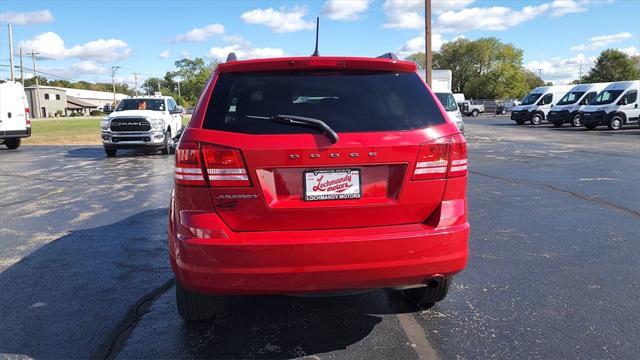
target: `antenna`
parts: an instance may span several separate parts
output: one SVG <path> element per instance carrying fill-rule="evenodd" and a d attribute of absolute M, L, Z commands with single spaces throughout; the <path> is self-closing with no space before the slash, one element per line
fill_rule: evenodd
<path fill-rule="evenodd" d="M 316 30 L 316 37 L 315 48 L 314 53 L 310 56 L 319 56 L 318 45 L 319 27 L 319 17 L 317 17 Z"/>

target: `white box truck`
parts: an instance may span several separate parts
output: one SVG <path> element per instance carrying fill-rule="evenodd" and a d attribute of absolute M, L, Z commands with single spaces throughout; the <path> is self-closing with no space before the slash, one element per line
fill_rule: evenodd
<path fill-rule="evenodd" d="M 640 117 L 640 100 L 638 94 L 640 91 L 640 80 L 634 81 L 624 81 L 612 83 L 597 95 L 580 113 L 580 120 L 582 124 L 587 130 L 591 130 L 600 125 L 605 125 L 612 130 L 618 130 L 627 124 L 631 124 L 638 121 Z"/>
<path fill-rule="evenodd" d="M 527 121 L 534 125 L 538 125 L 545 120 L 552 106 L 558 103 L 564 95 L 572 89 L 574 85 L 560 85 L 556 86 L 547 86 L 537 87 L 526 96 L 520 105 L 514 107 L 511 112 L 511 120 L 515 121 L 518 125 L 522 125 Z"/>
<path fill-rule="evenodd" d="M 452 74 L 451 70 L 432 70 L 432 82 L 431 89 L 436 95 L 450 119 L 455 123 L 462 132 L 464 132 L 464 125 L 460 111 L 455 98 L 451 91 L 452 81 Z M 422 70 L 421 74 L 424 78 L 426 72 Z"/>
<path fill-rule="evenodd" d="M 580 117 L 579 112 L 591 101 L 595 98 L 597 94 L 612 83 L 594 83 L 592 84 L 580 84 L 576 85 L 568 92 L 563 96 L 557 104 L 553 105 L 547 116 L 547 120 L 555 126 L 560 128 L 564 123 L 568 123 L 575 127 L 580 126 Z"/>

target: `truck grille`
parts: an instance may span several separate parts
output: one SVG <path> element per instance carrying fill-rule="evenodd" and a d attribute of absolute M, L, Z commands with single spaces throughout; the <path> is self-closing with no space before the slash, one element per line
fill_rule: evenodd
<path fill-rule="evenodd" d="M 112 120 L 110 126 L 111 131 L 120 132 L 150 131 L 151 127 L 149 121 L 142 118 L 118 118 Z"/>

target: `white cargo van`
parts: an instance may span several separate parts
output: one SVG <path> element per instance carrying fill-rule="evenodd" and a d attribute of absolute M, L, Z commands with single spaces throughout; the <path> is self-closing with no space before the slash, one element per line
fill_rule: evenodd
<path fill-rule="evenodd" d="M 30 111 L 28 105 L 27 98 L 23 87 L 20 82 L 0 80 L 0 144 L 3 144 L 10 149 L 15 149 L 19 147 L 21 142 L 21 138 L 28 137 L 31 135 Z"/>
<path fill-rule="evenodd" d="M 580 126 L 580 119 L 579 112 L 591 101 L 595 98 L 597 94 L 612 83 L 594 83 L 592 84 L 582 84 L 576 85 L 567 93 L 560 100 L 557 104 L 553 105 L 547 116 L 547 120 L 555 126 L 560 128 L 564 123 L 568 123 L 575 127 Z"/>
<path fill-rule="evenodd" d="M 432 70 L 432 84 L 431 88 L 439 100 L 446 112 L 448 116 L 458 127 L 464 133 L 464 125 L 460 111 L 453 93 L 451 92 L 452 76 L 451 70 Z M 425 72 L 423 71 L 420 73 L 424 76 Z"/>
<path fill-rule="evenodd" d="M 600 125 L 606 125 L 612 130 L 617 130 L 621 128 L 626 124 L 630 124 L 638 121 L 640 117 L 640 100 L 638 94 L 640 91 L 640 80 L 634 81 L 624 81 L 612 83 L 597 95 L 580 113 L 580 120 L 583 126 L 590 130 Z"/>
<path fill-rule="evenodd" d="M 571 90 L 574 85 L 560 85 L 556 86 L 549 86 L 537 87 L 526 96 L 520 105 L 514 107 L 511 112 L 511 120 L 514 120 L 517 124 L 521 125 L 528 121 L 529 121 L 534 125 L 538 125 L 544 120 L 545 120 L 552 106 L 559 102 L 562 97 Z"/>

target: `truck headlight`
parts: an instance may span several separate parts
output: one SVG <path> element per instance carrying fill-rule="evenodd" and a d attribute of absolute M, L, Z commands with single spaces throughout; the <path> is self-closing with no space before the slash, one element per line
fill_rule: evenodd
<path fill-rule="evenodd" d="M 107 118 L 103 118 L 101 121 L 101 129 L 104 130 L 108 130 L 109 128 L 110 120 Z"/>
<path fill-rule="evenodd" d="M 157 130 L 164 130 L 165 126 L 165 123 L 163 119 L 151 119 L 150 122 L 152 129 Z"/>

